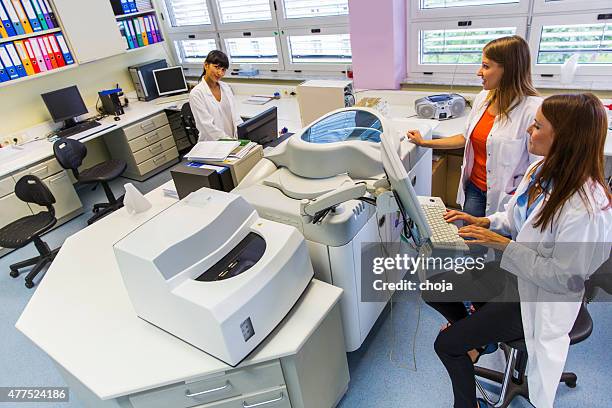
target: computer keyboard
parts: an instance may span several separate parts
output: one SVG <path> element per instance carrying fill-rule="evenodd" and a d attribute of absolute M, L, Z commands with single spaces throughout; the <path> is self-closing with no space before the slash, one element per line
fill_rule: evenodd
<path fill-rule="evenodd" d="M 444 218 L 444 214 L 446 210 L 445 206 L 439 198 L 433 197 L 434 200 L 430 200 L 427 204 L 421 203 L 421 205 L 432 233 L 430 240 L 434 249 L 454 249 L 464 251 L 468 251 L 469 249 L 463 238 L 458 235 L 458 228 L 453 224 L 447 222 Z"/>
<path fill-rule="evenodd" d="M 180 101 L 185 99 L 185 101 L 189 99 L 189 93 L 182 93 L 184 94 L 172 95 L 174 96 L 161 97 L 154 102 L 159 105 L 162 104 Z"/>
<path fill-rule="evenodd" d="M 94 121 L 85 121 L 78 124 L 72 127 L 58 131 L 56 135 L 60 137 L 69 137 L 88 130 L 96 127 L 101 125 L 101 123 Z"/>

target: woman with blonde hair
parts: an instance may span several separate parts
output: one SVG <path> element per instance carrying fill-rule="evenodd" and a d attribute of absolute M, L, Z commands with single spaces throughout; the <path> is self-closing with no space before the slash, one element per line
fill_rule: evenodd
<path fill-rule="evenodd" d="M 542 100 L 533 86 L 531 79 L 531 62 L 529 47 L 526 41 L 517 35 L 495 39 L 483 48 L 482 63 L 477 75 L 481 77 L 484 90 L 478 94 L 473 102 L 473 107 L 468 117 L 464 133 L 435 140 L 424 140 L 418 130 L 410 130 L 407 135 L 412 142 L 420 146 L 441 149 L 455 149 L 465 147 L 465 151 L 457 197 L 457 201 L 466 213 L 476 216 L 488 215 L 503 209 L 534 157 L 530 157 L 527 150 L 527 129 L 533 120 L 536 111 Z"/>

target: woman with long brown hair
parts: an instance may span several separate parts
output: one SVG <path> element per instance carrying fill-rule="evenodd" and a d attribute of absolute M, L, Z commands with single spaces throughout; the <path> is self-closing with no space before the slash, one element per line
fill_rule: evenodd
<path fill-rule="evenodd" d="M 550 96 L 538 110 L 533 124 L 529 128 L 529 152 L 545 158 L 531 165 L 505 210 L 486 217 L 475 217 L 459 211 L 449 211 L 446 215 L 447 221 L 463 220 L 470 224 L 460 229 L 460 235 L 472 241 L 503 252 L 500 267 L 517 278 L 520 304 L 487 303 L 470 316 L 440 332 L 436 341 L 436 351 L 450 374 L 455 395 L 455 407 L 486 406 L 481 402 L 476 402 L 473 365 L 467 352 L 491 341 L 504 342 L 524 338 L 529 356 L 527 376 L 530 402 L 539 408 L 552 408 L 556 391 L 569 348 L 569 335 L 579 311 L 584 294 L 584 282 L 609 258 L 612 245 L 612 205 L 610 192 L 604 181 L 604 147 L 607 131 L 606 113 L 602 103 L 592 94 Z M 458 301 L 454 306 L 458 310 L 464 306 Z"/>
<path fill-rule="evenodd" d="M 477 75 L 481 77 L 484 90 L 477 95 L 472 105 L 473 107 L 468 117 L 464 133 L 435 140 L 424 140 L 418 130 L 410 130 L 407 135 L 412 142 L 420 146 L 441 149 L 456 149 L 465 147 L 465 151 L 457 197 L 457 201 L 466 213 L 476 216 L 485 216 L 502 210 L 525 173 L 533 157 L 529 156 L 527 149 L 527 129 L 533 120 L 536 111 L 542 100 L 532 85 L 530 51 L 527 42 L 518 35 L 494 39 L 483 48 L 482 63 Z"/>

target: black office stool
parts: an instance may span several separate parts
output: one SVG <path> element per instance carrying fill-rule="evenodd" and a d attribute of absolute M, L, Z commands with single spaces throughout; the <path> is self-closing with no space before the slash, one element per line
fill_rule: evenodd
<path fill-rule="evenodd" d="M 199 132 L 197 128 L 195 120 L 189 103 L 187 102 L 182 106 L 181 111 L 181 122 L 188 139 L 192 146 L 198 142 L 199 136 Z"/>
<path fill-rule="evenodd" d="M 36 214 L 23 217 L 7 225 L 0 229 L 0 246 L 7 248 L 17 249 L 25 246 L 33 241 L 40 255 L 36 257 L 10 265 L 10 276 L 16 279 L 19 275 L 19 269 L 34 265 L 25 279 L 25 286 L 31 289 L 34 285 L 33 280 L 46 265 L 52 262 L 60 248 L 53 250 L 39 237 L 44 233 L 51 229 L 57 222 L 53 205 L 56 201 L 53 195 L 46 185 L 37 177 L 30 175 L 26 175 L 17 182 L 15 188 L 15 194 L 21 200 L 28 203 L 34 203 L 47 209 Z"/>
<path fill-rule="evenodd" d="M 528 385 L 526 373 L 527 361 L 527 350 L 523 339 L 499 344 L 506 357 L 506 364 L 504 373 L 476 366 L 475 370 L 476 376 L 490 380 L 501 385 L 500 397 L 497 401 L 493 400 L 480 382 L 476 381 L 477 387 L 489 405 L 496 408 L 507 408 L 514 398 L 519 395 L 529 400 Z M 603 267 L 598 270 L 603 272 L 595 273 L 585 284 L 585 298 L 573 327 L 569 334 L 571 346 L 585 340 L 591 335 L 593 328 L 593 322 L 586 305 L 593 299 L 598 288 L 605 290 L 608 294 L 612 294 L 612 277 L 609 272 L 602 273 L 610 268 Z M 577 374 L 570 372 L 563 372 L 559 382 L 565 383 L 568 387 L 573 388 L 577 386 Z"/>
<path fill-rule="evenodd" d="M 53 148 L 55 156 L 57 160 L 63 168 L 71 170 L 78 182 L 85 184 L 94 184 L 94 190 L 98 183 L 102 185 L 108 201 L 107 203 L 94 204 L 93 210 L 94 214 L 87 222 L 91 224 L 123 206 L 123 196 L 116 199 L 110 187 L 109 182 L 117 178 L 125 171 L 127 164 L 120 160 L 110 160 L 96 165 L 79 173 L 78 168 L 87 154 L 87 149 L 85 145 L 77 140 L 69 139 L 62 139 L 55 142 Z"/>

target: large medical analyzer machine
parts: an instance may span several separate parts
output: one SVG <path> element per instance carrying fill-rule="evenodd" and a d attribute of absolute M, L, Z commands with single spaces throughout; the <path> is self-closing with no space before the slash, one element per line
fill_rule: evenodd
<path fill-rule="evenodd" d="M 295 304 L 313 277 L 313 271 L 304 238 L 294 227 L 260 218 L 253 207 L 241 197 L 234 194 L 203 188 L 179 201 L 138 227 L 114 245 L 114 251 L 128 293 L 137 315 L 143 319 L 232 366 L 236 366 L 271 333 Z"/>
<path fill-rule="evenodd" d="M 386 134 L 396 140 L 396 152 L 410 176 L 415 189 L 420 194 L 429 196 L 431 187 L 431 150 L 420 148 L 409 142 L 405 135 L 408 128 L 419 128 L 426 137 L 431 137 L 431 128 L 418 122 L 394 121 L 387 119 L 375 110 L 355 107 L 336 110 L 322 117 L 277 147 L 256 165 L 233 192 L 240 195 L 253 205 L 261 217 L 296 227 L 305 237 L 316 278 L 332 284 L 345 290 L 340 303 L 347 351 L 354 351 L 360 347 L 387 303 L 362 301 L 361 284 L 361 256 L 362 244 L 372 243 L 397 242 L 403 227 L 399 216 L 388 214 L 384 217 L 377 217 L 373 199 L 376 188 L 375 183 L 385 177 L 381 156 L 381 135 Z"/>

